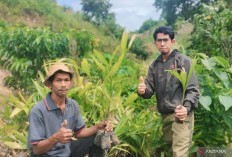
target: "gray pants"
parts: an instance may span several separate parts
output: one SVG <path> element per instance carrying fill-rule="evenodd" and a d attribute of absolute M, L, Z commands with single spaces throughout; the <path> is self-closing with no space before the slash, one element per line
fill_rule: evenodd
<path fill-rule="evenodd" d="M 72 153 L 70 157 L 83 157 L 87 154 L 89 154 L 89 157 L 104 157 L 105 153 L 104 150 L 103 150 L 99 147 L 95 145 L 94 146 L 95 135 L 85 138 L 77 139 L 79 140 L 73 141 L 71 143 L 71 151 Z"/>
<path fill-rule="evenodd" d="M 106 152 L 99 147 L 95 145 L 94 146 L 94 142 L 96 135 L 95 135 L 79 139 L 75 141 L 71 141 L 71 147 L 70 145 L 71 153 L 70 157 L 83 157 L 88 154 L 89 156 L 90 157 L 104 157 L 105 153 Z M 31 152 L 31 157 L 50 157 L 50 155 L 45 154 L 47 153 L 40 155 L 34 155 L 32 151 Z"/>

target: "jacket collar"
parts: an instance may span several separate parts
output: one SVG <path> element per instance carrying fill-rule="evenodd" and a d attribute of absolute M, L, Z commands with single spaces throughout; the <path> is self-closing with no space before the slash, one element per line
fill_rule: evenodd
<path fill-rule="evenodd" d="M 166 61 L 166 62 L 172 58 L 177 54 L 180 53 L 177 49 L 174 49 L 168 57 Z M 156 62 L 163 62 L 162 55 L 160 55 L 156 60 Z"/>

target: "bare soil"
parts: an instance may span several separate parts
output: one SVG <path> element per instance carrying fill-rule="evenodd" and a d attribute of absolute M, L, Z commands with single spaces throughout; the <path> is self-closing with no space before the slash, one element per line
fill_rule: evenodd
<path fill-rule="evenodd" d="M 12 92 L 8 87 L 4 86 L 3 79 L 8 75 L 10 75 L 10 73 L 5 70 L 4 70 L 0 68 L 0 111 L 3 111 L 4 113 L 4 106 L 3 102 L 4 98 L 5 98 L 12 94 Z M 0 157 L 25 157 L 29 156 L 27 151 L 23 150 L 17 150 L 11 149 L 5 145 L 1 142 L 0 143 Z"/>
<path fill-rule="evenodd" d="M 1 69 L 0 70 L 0 111 L 4 111 L 4 104 L 1 103 L 4 98 L 4 97 L 8 97 L 11 93 L 12 95 L 12 91 L 8 88 L 5 86 L 4 85 L 3 80 L 5 76 L 6 78 L 6 76 L 11 74 L 5 70 Z"/>

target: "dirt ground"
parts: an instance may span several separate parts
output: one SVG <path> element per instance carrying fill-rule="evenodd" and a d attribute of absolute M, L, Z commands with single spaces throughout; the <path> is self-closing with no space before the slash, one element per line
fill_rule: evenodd
<path fill-rule="evenodd" d="M 19 150 L 15 150 L 11 149 L 3 144 L 4 143 L 0 142 L 0 157 L 25 157 L 29 156 L 27 151 Z M 2 100 L 5 98 L 3 97 L 8 97 L 11 93 L 12 95 L 12 91 L 8 88 L 4 86 L 3 81 L 4 77 L 8 75 L 9 73 L 10 75 L 10 73 L 0 68 L 0 111 L 4 111 L 4 103 L 3 105 Z"/>
<path fill-rule="evenodd" d="M 0 111 L 4 111 L 4 104 L 1 103 L 4 98 L 5 97 L 10 96 L 8 95 L 12 94 L 12 91 L 8 88 L 4 86 L 3 81 L 4 77 L 8 75 L 10 73 L 2 69 L 0 69 Z"/>

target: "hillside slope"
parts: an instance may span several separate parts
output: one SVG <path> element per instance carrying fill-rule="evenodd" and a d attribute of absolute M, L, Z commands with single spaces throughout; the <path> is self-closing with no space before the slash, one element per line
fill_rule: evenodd
<path fill-rule="evenodd" d="M 119 43 L 119 41 L 115 39 L 112 33 L 107 27 L 103 26 L 97 26 L 90 22 L 83 20 L 80 12 L 75 13 L 74 11 L 69 8 L 62 6 L 57 5 L 55 0 L 39 0 L 41 1 L 33 0 L 18 0 L 20 1 L 12 0 L 0 0 L 0 27 L 13 27 L 11 28 L 20 27 L 26 27 L 35 28 L 39 27 L 48 28 L 55 32 L 69 32 L 73 30 L 87 30 L 94 33 L 96 38 L 98 38 L 100 42 L 100 47 L 108 48 L 104 51 L 109 51 Z"/>

